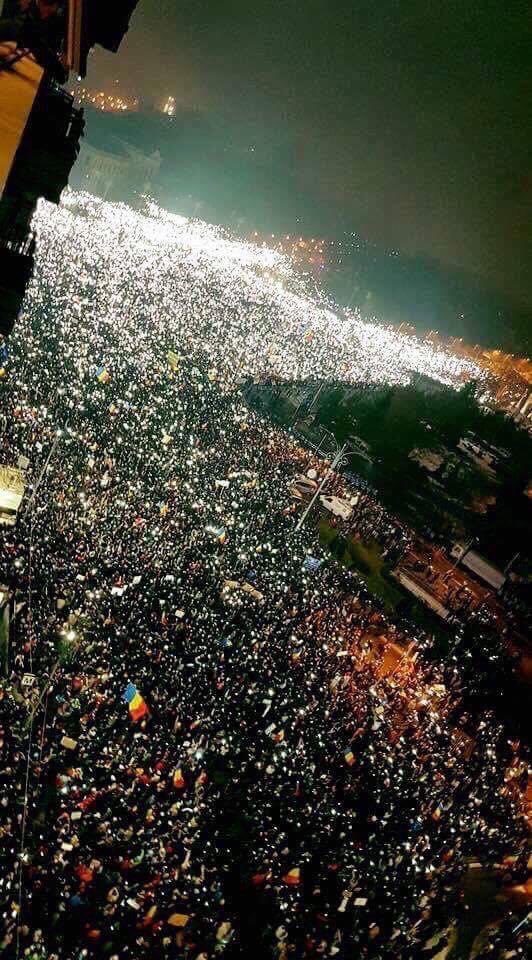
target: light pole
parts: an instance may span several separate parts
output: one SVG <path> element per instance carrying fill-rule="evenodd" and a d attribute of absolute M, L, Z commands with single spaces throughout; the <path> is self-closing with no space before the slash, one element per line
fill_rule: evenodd
<path fill-rule="evenodd" d="M 330 476 L 335 470 L 337 466 L 347 464 L 348 457 L 354 452 L 346 449 L 348 444 L 344 443 L 341 448 L 337 448 L 336 453 L 330 466 L 325 473 L 321 483 L 315 493 L 301 517 L 296 526 L 296 531 L 300 530 L 313 507 L 317 499 L 321 494 Z"/>
<path fill-rule="evenodd" d="M 338 452 L 338 443 L 332 431 L 322 425 L 321 430 L 322 435 L 319 441 L 311 446 L 311 452 L 317 454 L 323 457 L 328 457 L 334 452 Z M 324 443 L 324 442 L 328 437 L 330 445 L 328 450 Z"/>
<path fill-rule="evenodd" d="M 531 917 L 532 917 L 532 911 L 528 911 L 530 912 L 514 927 L 512 931 L 513 933 L 517 932 L 520 928 L 529 922 Z"/>
<path fill-rule="evenodd" d="M 454 569 L 460 564 L 466 555 L 471 549 L 475 541 L 474 536 L 466 545 L 461 551 L 457 557 L 454 564 L 452 565 Z"/>
<path fill-rule="evenodd" d="M 320 438 L 317 443 L 313 444 L 310 449 L 312 453 L 325 457 L 329 456 L 332 451 L 327 449 L 324 443 L 329 432 L 323 428 L 321 429 L 325 431 Z M 338 450 L 336 444 L 334 449 Z"/>
<path fill-rule="evenodd" d="M 0 654 L 2 661 L 0 664 L 0 671 L 6 678 L 9 674 L 10 648 L 10 626 L 14 605 L 12 594 L 7 586 L 0 585 Z"/>
<path fill-rule="evenodd" d="M 325 381 L 321 381 L 317 389 L 312 398 L 308 407 L 307 414 L 308 415 L 316 403 L 325 385 Z M 299 411 L 304 405 L 306 401 L 305 396 L 300 402 L 297 407 L 293 416 L 292 425 L 295 424 L 297 415 Z"/>

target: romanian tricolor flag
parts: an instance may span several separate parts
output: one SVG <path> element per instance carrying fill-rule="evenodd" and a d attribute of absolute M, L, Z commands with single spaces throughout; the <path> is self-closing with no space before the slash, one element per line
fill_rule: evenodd
<path fill-rule="evenodd" d="M 96 373 L 96 377 L 100 383 L 104 384 L 108 383 L 110 379 L 110 375 L 106 368 L 102 366 L 97 369 Z"/>
<path fill-rule="evenodd" d="M 285 883 L 291 886 L 295 886 L 299 885 L 300 881 L 300 868 L 296 867 L 288 871 L 282 878 Z"/>
<path fill-rule="evenodd" d="M 182 789 L 186 786 L 186 782 L 183 775 L 181 768 L 177 768 L 174 772 L 173 777 L 173 784 L 176 789 Z"/>
<path fill-rule="evenodd" d="M 7 346 L 3 343 L 0 347 L 0 378 L 3 378 L 6 374 L 6 364 L 8 360 L 9 356 L 9 352 Z"/>
<path fill-rule="evenodd" d="M 347 749 L 344 754 L 344 757 L 346 762 L 349 766 L 353 766 L 355 762 L 355 757 L 351 749 Z"/>
<path fill-rule="evenodd" d="M 123 699 L 128 705 L 130 717 L 133 721 L 137 721 L 149 713 L 148 707 L 142 696 L 135 685 L 129 682 L 123 695 Z"/>

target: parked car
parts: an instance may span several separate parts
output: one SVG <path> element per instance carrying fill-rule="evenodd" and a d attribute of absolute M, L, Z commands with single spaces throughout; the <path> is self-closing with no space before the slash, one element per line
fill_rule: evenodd
<path fill-rule="evenodd" d="M 327 496 L 323 495 L 319 497 L 322 507 L 335 516 L 347 521 L 352 517 L 353 511 L 353 507 L 346 501 L 334 496 Z"/>

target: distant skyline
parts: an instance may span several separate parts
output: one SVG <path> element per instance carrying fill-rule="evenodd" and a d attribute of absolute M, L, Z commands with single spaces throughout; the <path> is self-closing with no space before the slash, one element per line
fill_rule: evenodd
<path fill-rule="evenodd" d="M 369 240 L 409 255 L 429 256 L 483 277 L 486 283 L 505 292 L 517 303 L 532 308 L 532 126 L 529 119 L 532 88 L 532 24 L 527 3 L 517 0 L 463 4 L 450 0 L 437 3 L 425 0 L 367 2 L 299 0 L 226 0 L 222 6 L 205 1 L 141 0 L 118 59 L 98 50 L 90 60 L 88 83 L 93 86 L 118 80 L 123 92 L 161 103 L 171 94 L 179 106 L 198 106 L 292 139 L 297 143 L 301 184 Z"/>

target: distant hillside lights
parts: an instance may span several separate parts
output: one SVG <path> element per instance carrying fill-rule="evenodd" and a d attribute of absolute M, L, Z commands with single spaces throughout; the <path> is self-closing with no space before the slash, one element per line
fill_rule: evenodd
<path fill-rule="evenodd" d="M 75 90 L 75 95 L 80 104 L 84 104 L 89 105 L 104 112 L 114 113 L 129 112 L 137 112 L 139 108 L 139 100 L 135 97 L 128 97 L 120 95 L 116 92 L 111 94 L 104 91 L 95 91 L 82 87 Z"/>
<path fill-rule="evenodd" d="M 260 243 L 264 246 L 273 248 L 288 256 L 296 263 L 319 271 L 329 265 L 330 251 L 333 246 L 333 242 L 328 240 L 291 235 L 273 234 L 267 235 L 254 231 L 249 238 L 251 242 Z"/>

